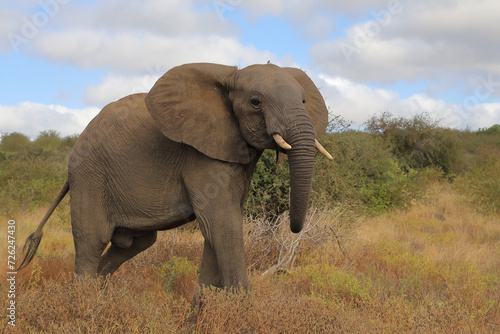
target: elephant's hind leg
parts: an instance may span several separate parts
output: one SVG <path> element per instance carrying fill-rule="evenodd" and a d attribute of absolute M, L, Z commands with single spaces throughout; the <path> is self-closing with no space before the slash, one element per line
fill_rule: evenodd
<path fill-rule="evenodd" d="M 113 234 L 111 246 L 101 258 L 98 267 L 98 274 L 104 276 L 113 274 L 123 263 L 151 246 L 155 243 L 157 236 L 157 232 L 155 231 L 139 236 L 133 237 L 129 235 L 118 234 L 118 233 Z"/>
<path fill-rule="evenodd" d="M 102 242 L 97 238 L 92 235 L 86 237 L 82 237 L 79 235 L 74 238 L 75 244 L 75 274 L 82 276 L 86 275 L 95 277 L 102 252 L 105 250 L 106 244 Z"/>
<path fill-rule="evenodd" d="M 109 225 L 102 202 L 98 200 L 100 196 L 96 195 L 89 191 L 77 191 L 77 187 L 71 188 L 72 194 L 70 199 L 71 203 L 71 213 L 72 227 L 75 249 L 75 274 L 82 276 L 89 276 L 96 277 L 98 266 L 102 254 L 111 237 L 111 233 Z"/>

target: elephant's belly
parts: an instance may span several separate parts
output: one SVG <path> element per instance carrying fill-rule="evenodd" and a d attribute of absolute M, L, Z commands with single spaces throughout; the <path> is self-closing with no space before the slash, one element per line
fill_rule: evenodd
<path fill-rule="evenodd" d="M 140 231 L 150 231 L 167 230 L 181 226 L 194 220 L 197 217 L 193 214 L 190 215 L 171 217 L 165 220 L 141 217 L 133 218 L 129 217 L 125 219 L 115 221 L 115 228 L 126 228 L 131 230 Z"/>
<path fill-rule="evenodd" d="M 135 206 L 134 207 L 128 206 L 124 209 L 112 210 L 114 211 L 109 218 L 112 224 L 116 227 L 121 227 L 139 231 L 144 231 L 167 230 L 183 225 L 194 220 L 196 217 L 192 208 L 190 205 L 181 203 L 182 204 L 166 204 Z"/>

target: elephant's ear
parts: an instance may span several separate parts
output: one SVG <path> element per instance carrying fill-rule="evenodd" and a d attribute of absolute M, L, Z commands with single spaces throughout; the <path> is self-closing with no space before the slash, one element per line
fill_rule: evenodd
<path fill-rule="evenodd" d="M 237 120 L 233 113 L 226 85 L 237 71 L 236 67 L 204 63 L 182 65 L 171 69 L 157 81 L 146 97 L 146 105 L 152 117 L 164 135 L 174 141 L 187 144 L 210 157 L 224 161 L 248 164 L 250 156 L 248 145 L 241 134 Z"/>
<path fill-rule="evenodd" d="M 323 98 L 317 87 L 305 72 L 299 69 L 293 68 L 284 68 L 288 73 L 292 75 L 295 79 L 305 90 L 305 108 L 309 116 L 316 131 L 318 138 L 325 133 L 326 128 L 328 124 L 328 111 Z"/>

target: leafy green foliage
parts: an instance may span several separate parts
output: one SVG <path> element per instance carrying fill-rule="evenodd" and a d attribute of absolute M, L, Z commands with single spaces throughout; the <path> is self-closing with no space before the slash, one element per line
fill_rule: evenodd
<path fill-rule="evenodd" d="M 166 263 L 162 265 L 159 271 L 160 281 L 163 288 L 165 292 L 169 292 L 180 285 L 191 279 L 191 283 L 195 281 L 197 273 L 197 266 L 192 263 L 188 258 L 182 257 L 177 257 L 175 256 Z"/>
<path fill-rule="evenodd" d="M 440 176 L 439 172 L 430 168 L 419 170 L 407 167 L 403 168 L 397 158 L 391 152 L 390 147 L 382 138 L 361 132 L 348 131 L 340 133 L 326 134 L 320 140 L 325 148 L 333 155 L 335 161 L 329 161 L 319 154 L 317 156 L 312 198 L 315 206 L 324 207 L 330 207 L 334 204 L 340 202 L 353 206 L 364 212 L 380 213 L 390 208 L 407 206 L 415 199 L 422 195 L 426 185 Z M 277 216 L 289 209 L 289 175 L 287 163 L 277 164 L 274 152 L 265 151 L 257 165 L 253 178 L 251 191 L 247 203 L 247 213 L 255 216 L 263 213 L 269 216 Z"/>
<path fill-rule="evenodd" d="M 319 139 L 334 158 L 332 162 L 317 154 L 315 174 L 313 183 L 312 206 L 327 208 L 339 203 L 355 208 L 360 212 L 379 214 L 391 208 L 406 207 L 423 195 L 426 185 L 441 177 L 440 171 L 444 172 L 450 181 L 457 179 L 460 191 L 490 211 L 496 211 L 498 207 L 498 164 L 494 158 L 500 156 L 500 136 L 497 125 L 475 132 L 443 129 L 425 113 L 409 119 L 397 118 L 386 112 L 367 121 L 369 133 L 349 130 L 349 123 L 337 117 L 329 128 L 332 132 Z M 67 158 L 78 137 L 77 135 L 61 138 L 58 132 L 51 130 L 42 132 L 34 141 L 19 133 L 3 134 L 0 143 L 0 205 L 7 213 L 34 208 L 41 203 L 51 203 L 66 178 Z M 288 162 L 276 163 L 276 152 L 266 150 L 257 164 L 246 206 L 246 214 L 253 216 L 277 217 L 289 209 L 289 177 Z"/>
<path fill-rule="evenodd" d="M 289 188 L 290 190 L 288 161 L 280 164 L 276 162 L 276 153 L 267 149 L 262 155 L 257 165 L 253 176 L 251 189 L 247 201 L 246 209 L 247 213 L 253 216 L 264 214 L 272 216 L 278 216 L 289 209 Z"/>
<path fill-rule="evenodd" d="M 0 144 L 0 165 L 0 207 L 4 212 L 11 214 L 15 212 L 34 209 L 41 204 L 51 203 L 59 191 L 67 177 L 67 159 L 72 146 L 76 140 L 77 136 L 72 136 L 61 139 L 58 132 L 51 130 L 42 132 L 33 143 L 28 137 L 18 133 L 14 133 L 3 135 Z"/>
<path fill-rule="evenodd" d="M 404 166 L 411 168 L 423 168 L 432 166 L 441 168 L 444 173 L 447 174 L 452 172 L 452 167 L 457 158 L 457 140 L 453 132 L 439 127 L 439 123 L 431 118 L 429 115 L 424 113 L 415 115 L 411 118 L 396 117 L 386 111 L 378 116 L 372 116 L 366 123 L 367 130 L 371 133 L 381 136 L 390 143 L 392 151 Z"/>
<path fill-rule="evenodd" d="M 408 206 L 412 200 L 421 195 L 428 181 L 437 177 L 437 173 L 430 170 L 417 170 L 410 168 L 403 169 L 398 161 L 390 151 L 389 147 L 381 138 L 360 132 L 346 132 L 338 134 L 327 134 L 321 138 L 323 145 L 334 157 L 333 163 L 319 156 L 316 162 L 316 173 L 314 181 L 314 193 L 313 200 L 320 206 L 326 206 L 334 202 L 342 202 L 361 207 L 361 211 L 378 213 L 390 208 Z"/>
<path fill-rule="evenodd" d="M 79 135 L 75 134 L 76 135 L 67 136 L 62 139 L 61 143 L 63 148 L 65 147 L 72 148 L 76 142 L 77 138 L 78 140 Z"/>
<path fill-rule="evenodd" d="M 30 139 L 26 136 L 20 133 L 14 132 L 14 133 L 3 135 L 0 141 L 0 151 L 5 159 L 10 156 L 15 155 L 21 155 L 27 152 L 31 148 L 31 143 Z"/>
<path fill-rule="evenodd" d="M 479 205 L 481 209 L 487 212 L 496 213 L 500 213 L 500 155 L 492 155 L 483 163 L 473 166 L 470 171 L 466 172 L 464 175 L 458 177 L 455 181 L 455 187 L 471 201 Z"/>
<path fill-rule="evenodd" d="M 49 130 L 47 131 L 42 131 L 34 142 L 34 149 L 40 154 L 47 155 L 53 155 L 62 145 L 60 136 L 58 132 L 54 130 Z"/>
<path fill-rule="evenodd" d="M 67 169 L 65 164 L 53 161 L 49 158 L 43 157 L 33 157 L 22 159 L 11 159 L 0 162 L 0 207 L 6 213 L 10 214 L 20 210 L 30 210 L 36 208 L 39 204 L 51 203 L 63 185 L 67 177 Z"/>
<path fill-rule="evenodd" d="M 495 124 L 497 125 L 494 125 L 489 128 L 480 129 L 476 132 L 479 134 L 500 134 L 500 126 L 499 124 Z"/>
<path fill-rule="evenodd" d="M 36 139 L 32 141 L 26 136 L 17 132 L 3 135 L 0 141 L 0 161 L 10 159 L 20 159 L 31 158 L 39 156 L 49 157 L 53 159 L 61 161 L 66 160 L 71 149 L 74 145 L 79 135 L 68 136 L 61 138 L 59 133 L 54 130 L 45 130 L 47 131 L 42 131 Z"/>

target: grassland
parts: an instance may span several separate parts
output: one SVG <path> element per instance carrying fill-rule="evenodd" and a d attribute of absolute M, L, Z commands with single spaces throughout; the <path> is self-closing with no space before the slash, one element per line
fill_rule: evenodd
<path fill-rule="evenodd" d="M 387 145 L 361 134 L 354 133 L 336 137 L 326 142 L 341 161 L 333 167 L 319 167 L 318 177 L 324 184 L 315 184 L 315 197 L 304 234 L 296 235 L 289 233 L 286 209 L 278 216 L 253 214 L 259 210 L 252 207 L 245 222 L 246 254 L 252 289 L 246 293 L 205 290 L 202 296 L 203 306 L 194 320 L 191 305 L 192 296 L 200 293 L 196 280 L 204 241 L 195 223 L 170 231 L 161 232 L 155 245 L 126 263 L 107 281 L 73 279 L 74 253 L 67 198 L 61 203 L 44 230 L 44 237 L 33 263 L 17 275 L 16 294 L 16 328 L 9 327 L 5 317 L 1 326 L 2 332 L 24 333 L 500 333 L 500 216 L 498 203 L 500 147 L 498 133 L 483 138 L 466 132 L 467 142 L 458 143 L 462 150 L 451 161 L 450 172 L 439 178 L 435 172 L 403 164 L 384 151 Z M 21 159 L 7 156 L 0 170 L 2 192 L 0 217 L 6 236 L 8 219 L 15 219 L 18 251 L 28 234 L 34 231 L 64 177 L 64 155 L 43 158 L 43 148 L 37 158 Z M 4 315 L 9 301 L 4 269 L 1 269 L 0 306 Z M 268 188 L 270 180 L 264 169 L 257 177 L 256 187 Z M 6 262 L 7 237 L 1 237 L 0 243 L 2 267 Z M 281 178 L 278 191 L 287 191 Z M 451 134 L 439 130 L 440 139 Z M 344 170 L 340 163 L 353 164 Z"/>
<path fill-rule="evenodd" d="M 396 210 L 374 217 L 358 217 L 351 227 L 339 228 L 339 212 L 332 211 L 316 215 L 311 221 L 321 220 L 309 234 L 318 238 L 313 244 L 309 238 L 301 239 L 293 266 L 270 274 L 263 274 L 265 270 L 278 263 L 279 253 L 287 243 L 278 236 L 285 234 L 287 220 L 283 216 L 283 234 L 266 235 L 254 229 L 259 222 L 246 221 L 247 235 L 247 258 L 250 265 L 251 291 L 246 294 L 234 294 L 209 291 L 204 294 L 204 306 L 195 324 L 188 322 L 191 296 L 198 291 L 196 279 L 203 241 L 200 232 L 192 227 L 162 232 L 157 243 L 150 249 L 127 263 L 107 282 L 72 282 L 73 250 L 66 202 L 46 228 L 44 239 L 35 262 L 19 274 L 17 324 L 15 332 L 22 333 L 165 333 L 169 332 L 204 333 L 319 333 L 342 332 L 382 333 L 386 332 L 495 333 L 500 329 L 500 216 L 484 215 L 471 208 L 448 184 L 436 184 L 428 189 L 428 197 L 408 210 Z M 35 229 L 46 208 L 41 208 L 32 212 L 21 214 L 17 219 L 19 241 Z M 2 285 L 2 309 L 6 309 L 6 286 Z M 325 235 L 325 226 L 336 226 L 335 234 Z M 342 235 L 342 250 L 336 241 Z M 2 248 L 7 247 L 2 239 Z"/>

